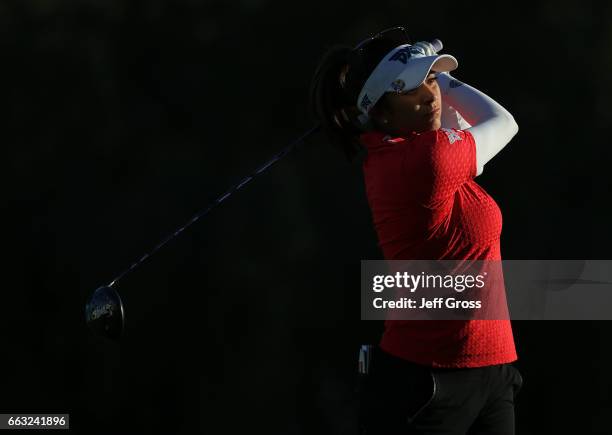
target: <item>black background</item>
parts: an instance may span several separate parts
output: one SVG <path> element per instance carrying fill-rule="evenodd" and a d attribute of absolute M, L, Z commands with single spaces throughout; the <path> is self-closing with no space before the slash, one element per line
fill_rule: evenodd
<path fill-rule="evenodd" d="M 5 255 L 2 289 L 2 372 L 0 412 L 69 412 L 74 433 L 237 433 L 247 431 L 290 434 L 355 434 L 355 405 L 351 392 L 359 343 L 377 341 L 381 324 L 359 321 L 359 260 L 381 258 L 367 205 L 359 163 L 349 164 L 319 135 L 256 180 L 118 284 L 127 309 L 127 330 L 120 344 L 93 338 L 84 324 L 83 308 L 86 298 L 222 192 L 312 125 L 307 103 L 307 86 L 321 54 L 333 43 L 355 44 L 370 33 L 398 24 L 406 25 L 415 41 L 439 37 L 461 65 L 453 75 L 487 93 L 508 108 L 521 127 L 518 134 L 477 180 L 497 201 L 503 213 L 502 256 L 506 259 L 608 259 L 610 242 L 610 109 L 612 49 L 612 4 L 583 1 L 550 1 L 495 5 L 491 3 L 359 1 L 142 1 L 17 0 L 0 2 L 1 96 L 6 110 L 1 135 L 6 164 L 3 250 Z M 606 433 L 612 403 L 609 347 L 610 323 L 593 321 L 555 322 L 513 322 L 524 386 L 517 407 L 517 433 Z"/>

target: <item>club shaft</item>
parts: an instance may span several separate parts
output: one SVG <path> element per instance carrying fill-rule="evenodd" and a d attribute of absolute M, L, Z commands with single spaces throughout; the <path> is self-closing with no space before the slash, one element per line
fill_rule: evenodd
<path fill-rule="evenodd" d="M 293 142 L 278 152 L 264 164 L 259 167 L 251 174 L 241 180 L 216 199 L 206 208 L 195 215 L 182 226 L 162 240 L 152 249 L 137 260 L 127 269 L 112 280 L 108 286 L 112 287 L 127 274 L 138 267 L 144 262 L 158 251 L 170 241 L 176 237 L 193 224 L 206 215 L 213 209 L 228 198 L 235 192 L 243 187 L 250 182 L 256 177 L 267 170 L 275 163 L 291 152 L 294 148 L 312 134 L 319 130 L 320 126 L 317 124 Z"/>

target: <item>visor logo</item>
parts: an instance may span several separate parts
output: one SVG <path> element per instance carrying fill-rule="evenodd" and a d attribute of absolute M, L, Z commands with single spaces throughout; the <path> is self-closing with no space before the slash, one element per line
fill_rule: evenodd
<path fill-rule="evenodd" d="M 399 50 L 392 56 L 389 59 L 389 61 L 399 61 L 406 65 L 409 58 L 413 55 L 425 55 L 424 51 L 421 47 L 415 46 L 410 46 Z"/>
<path fill-rule="evenodd" d="M 399 79 L 398 79 L 391 83 L 391 85 L 392 89 L 396 92 L 401 92 L 405 87 L 405 83 L 403 80 Z"/>

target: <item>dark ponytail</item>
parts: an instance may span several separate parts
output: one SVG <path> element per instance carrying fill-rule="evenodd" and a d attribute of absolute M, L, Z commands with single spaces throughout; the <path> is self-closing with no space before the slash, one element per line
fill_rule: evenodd
<path fill-rule="evenodd" d="M 341 150 L 350 162 L 363 150 L 359 138 L 360 134 L 376 127 L 372 120 L 364 124 L 358 118 L 361 113 L 356 104 L 361 89 L 374 69 L 387 53 L 399 45 L 408 42 L 403 35 L 399 38 L 387 37 L 373 39 L 360 49 L 356 50 L 349 46 L 343 45 L 336 45 L 330 48 L 322 57 L 315 71 L 309 90 L 310 108 L 313 116 L 320 125 L 333 146 Z M 387 104 L 384 95 L 371 110 L 371 114 L 375 113 L 376 107 Z"/>
<path fill-rule="evenodd" d="M 355 101 L 350 101 L 346 86 L 347 73 L 351 66 L 350 61 L 352 47 L 338 45 L 330 48 L 322 57 L 312 79 L 309 92 L 310 100 L 310 109 L 315 119 L 321 126 L 332 145 L 344 152 L 348 160 L 352 161 L 361 149 L 358 138 L 361 131 L 358 125 Z"/>

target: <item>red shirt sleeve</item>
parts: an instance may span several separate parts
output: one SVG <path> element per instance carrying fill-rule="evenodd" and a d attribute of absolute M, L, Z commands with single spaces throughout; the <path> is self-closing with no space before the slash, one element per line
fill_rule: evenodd
<path fill-rule="evenodd" d="M 422 180 L 412 180 L 422 184 L 423 204 L 429 208 L 434 208 L 451 199 L 460 186 L 475 177 L 477 173 L 476 160 L 476 150 L 474 138 L 469 131 L 442 128 L 434 131 L 421 133 L 409 151 L 408 162 L 415 167 L 407 170 L 407 174 L 417 175 Z"/>

